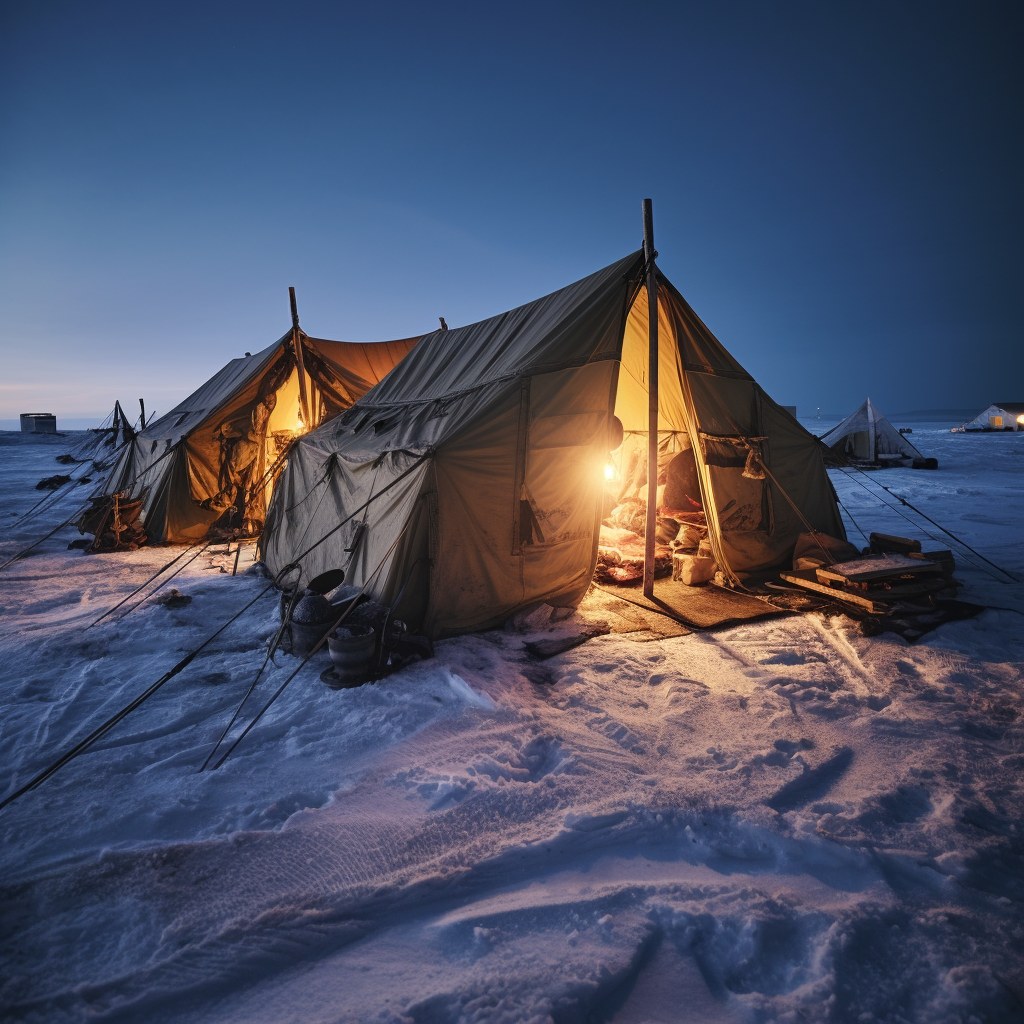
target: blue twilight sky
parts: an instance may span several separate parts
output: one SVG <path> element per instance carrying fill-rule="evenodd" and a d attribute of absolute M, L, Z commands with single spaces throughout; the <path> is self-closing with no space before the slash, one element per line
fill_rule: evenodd
<path fill-rule="evenodd" d="M 231 357 L 269 345 L 289 327 L 287 286 L 296 285 L 303 327 L 313 335 L 344 340 L 387 339 L 473 322 L 563 286 L 640 246 L 640 199 L 653 197 L 659 264 L 720 339 L 779 402 L 845 414 L 869 395 L 886 411 L 982 407 L 993 400 L 1024 400 L 1021 327 L 1021 5 L 1017 3 L 557 3 L 73 2 L 7 1 L 0 11 L 0 420 L 28 411 L 54 411 L 62 421 L 103 416 L 117 398 L 166 412 Z"/>

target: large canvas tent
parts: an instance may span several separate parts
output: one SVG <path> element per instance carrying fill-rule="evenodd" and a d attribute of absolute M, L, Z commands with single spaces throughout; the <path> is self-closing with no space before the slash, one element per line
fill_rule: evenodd
<path fill-rule="evenodd" d="M 614 448 L 613 472 L 626 480 L 647 447 L 649 323 L 642 251 L 547 296 L 475 325 L 428 334 L 395 371 L 345 413 L 299 440 L 275 491 L 261 545 L 264 559 L 272 573 L 298 562 L 304 582 L 330 568 L 346 568 L 349 580 L 395 608 L 395 614 L 434 636 L 492 626 L 516 610 L 541 601 L 571 607 L 586 593 L 595 567 L 610 452 Z M 658 272 L 659 464 L 688 448 L 694 453 L 710 540 L 719 566 L 731 582 L 751 571 L 789 563 L 798 535 L 809 528 L 842 538 L 845 534 L 817 440 L 770 398 L 718 341 L 669 282 Z M 765 471 L 750 472 L 752 459 Z"/>
<path fill-rule="evenodd" d="M 309 337 L 297 326 L 263 351 L 232 360 L 182 403 L 144 428 L 132 439 L 94 499 L 116 495 L 124 501 L 142 499 L 141 523 L 150 542 L 190 542 L 203 538 L 216 523 L 251 534 L 259 532 L 283 456 L 295 438 L 352 405 L 382 379 L 416 345 L 418 338 L 368 343 L 345 343 Z"/>
<path fill-rule="evenodd" d="M 830 449 L 837 462 L 856 461 L 882 465 L 887 464 L 899 464 L 907 460 L 923 460 L 924 456 L 904 435 L 900 433 L 872 402 L 868 397 L 857 410 L 820 438 L 823 445 Z"/>

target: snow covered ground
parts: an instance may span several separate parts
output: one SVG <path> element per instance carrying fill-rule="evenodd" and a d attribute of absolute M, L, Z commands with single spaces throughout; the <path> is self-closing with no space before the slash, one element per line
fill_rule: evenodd
<path fill-rule="evenodd" d="M 891 633 L 868 640 L 846 617 L 797 616 L 647 642 L 620 631 L 541 663 L 528 656 L 526 641 L 579 629 L 535 614 L 511 629 L 443 642 L 436 657 L 372 686 L 332 692 L 311 664 L 218 772 L 197 772 L 257 669 L 276 624 L 276 597 L 265 595 L 188 667 L 83 756 L 0 812 L 0 1019 L 24 1021 L 447 1022 L 1002 1022 L 1024 1018 L 1024 586 L 997 581 L 957 555 L 966 599 L 997 606 L 972 620 L 945 625 L 913 647 Z M 225 558 L 198 557 L 172 583 L 193 599 L 181 609 L 151 603 L 85 628 L 174 554 L 165 548 L 91 557 L 66 547 L 77 534 L 66 529 L 0 573 L 0 795 L 12 791 L 160 676 L 266 586 L 257 575 L 224 573 Z M 949 435 L 948 424 L 904 424 L 941 469 L 833 477 L 843 503 L 863 530 L 917 535 L 866 491 L 884 482 L 994 561 L 1024 578 L 1024 435 Z M 0 434 L 0 562 L 69 515 L 86 486 L 27 524 L 16 521 L 40 496 L 35 481 L 66 469 L 52 462 L 61 441 Z M 266 698 L 297 663 L 282 654 L 255 694 Z"/>

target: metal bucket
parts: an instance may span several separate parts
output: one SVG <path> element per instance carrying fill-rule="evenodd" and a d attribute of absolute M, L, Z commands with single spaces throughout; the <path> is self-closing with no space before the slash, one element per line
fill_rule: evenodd
<path fill-rule="evenodd" d="M 371 662 L 376 648 L 375 630 L 369 626 L 353 624 L 349 627 L 341 627 L 331 634 L 328 640 L 330 655 L 333 665 L 333 671 L 327 684 L 335 689 L 358 685 L 368 680 Z"/>
<path fill-rule="evenodd" d="M 294 608 L 291 617 L 290 628 L 292 643 L 292 653 L 300 657 L 307 655 L 322 638 L 338 615 L 327 599 L 307 589 Z"/>
<path fill-rule="evenodd" d="M 297 657 L 305 657 L 322 638 L 331 625 L 330 621 L 316 623 L 300 623 L 292 622 L 289 627 L 292 640 L 292 653 Z"/>

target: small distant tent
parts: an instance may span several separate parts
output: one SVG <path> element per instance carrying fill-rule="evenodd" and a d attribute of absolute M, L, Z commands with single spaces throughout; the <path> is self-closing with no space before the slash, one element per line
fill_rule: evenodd
<path fill-rule="evenodd" d="M 297 561 L 304 582 L 330 568 L 346 568 L 348 583 L 363 585 L 407 623 L 436 636 L 494 626 L 518 609 L 543 601 L 573 607 L 586 593 L 596 566 L 610 452 L 624 478 L 647 451 L 649 316 L 642 250 L 550 295 L 474 325 L 429 334 L 389 376 L 349 410 L 298 441 L 274 493 L 261 543 L 262 556 L 273 573 Z M 738 583 L 741 573 L 790 563 L 798 534 L 811 529 L 846 538 L 818 441 L 768 396 L 717 340 L 671 284 L 658 271 L 659 462 L 692 449 L 712 550 L 725 577 Z"/>
<path fill-rule="evenodd" d="M 73 462 L 79 463 L 92 462 L 97 470 L 107 469 L 111 466 L 115 457 L 136 435 L 134 427 L 121 408 L 119 402 L 115 401 L 114 407 L 99 427 L 89 429 L 71 448 L 65 455 L 60 456 L 57 460 L 68 463 Z"/>
<path fill-rule="evenodd" d="M 823 445 L 827 447 L 836 463 L 859 462 L 880 465 L 902 465 L 907 460 L 925 460 L 921 452 L 902 434 L 891 423 L 868 398 L 855 412 L 820 438 Z"/>
<path fill-rule="evenodd" d="M 255 354 L 232 360 L 182 403 L 137 433 L 92 501 L 118 496 L 119 501 L 142 500 L 141 522 L 149 542 L 191 542 L 202 538 L 216 525 L 250 535 L 260 532 L 272 489 L 287 450 L 295 438 L 347 408 L 364 395 L 413 349 L 419 338 L 369 343 L 345 343 L 309 337 L 299 328 L 293 307 L 294 327 L 274 344 Z"/>
<path fill-rule="evenodd" d="M 972 420 L 960 427 L 958 432 L 1008 431 L 1024 430 L 1024 403 L 1014 402 L 999 402 L 991 405 Z"/>

